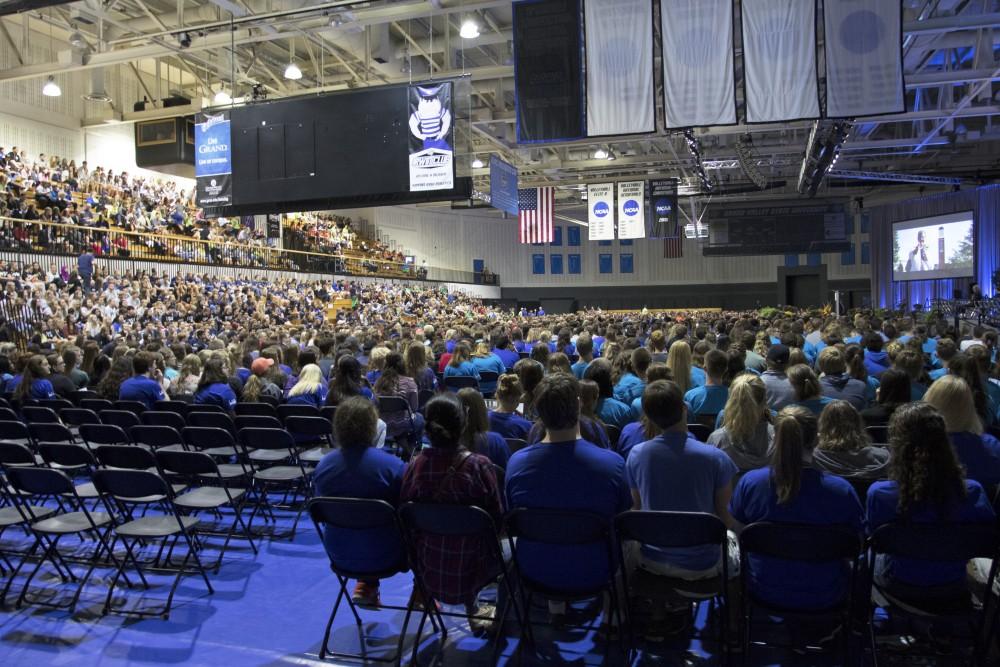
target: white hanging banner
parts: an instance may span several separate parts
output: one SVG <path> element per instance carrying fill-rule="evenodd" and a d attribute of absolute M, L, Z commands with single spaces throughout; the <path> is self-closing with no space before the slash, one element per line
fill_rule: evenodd
<path fill-rule="evenodd" d="M 592 136 L 655 132 L 654 99 L 652 0 L 585 0 L 585 43 L 587 82 L 587 135 Z"/>
<path fill-rule="evenodd" d="M 905 112 L 905 104 L 902 62 L 902 3 L 898 0 L 827 0 L 824 4 L 827 98 L 826 117 L 841 118 Z"/>
<path fill-rule="evenodd" d="M 645 213 L 644 199 L 645 181 L 640 181 L 618 182 L 618 239 L 636 239 L 645 237 Z"/>
<path fill-rule="evenodd" d="M 747 121 L 752 123 L 819 118 L 819 105 L 816 54 L 815 3 L 784 0 L 742 0 L 742 23 Z"/>
<path fill-rule="evenodd" d="M 606 184 L 596 184 L 588 185 L 588 239 L 592 241 L 611 240 L 615 238 L 614 189 L 612 183 Z"/>
<path fill-rule="evenodd" d="M 664 109 L 667 128 L 682 128 L 696 126 L 731 125 L 736 123 L 735 84 L 733 46 L 733 11 L 732 0 L 661 0 L 661 24 L 664 82 Z"/>

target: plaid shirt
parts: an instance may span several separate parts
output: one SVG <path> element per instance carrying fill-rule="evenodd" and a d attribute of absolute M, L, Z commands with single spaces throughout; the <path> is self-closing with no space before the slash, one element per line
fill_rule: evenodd
<path fill-rule="evenodd" d="M 500 491 L 493 466 L 486 456 L 471 454 L 454 473 L 448 476 L 448 471 L 458 454 L 452 450 L 427 448 L 411 461 L 404 474 L 400 501 L 431 502 L 477 506 L 483 508 L 499 523 L 503 513 Z M 446 604 L 464 604 L 473 602 L 477 594 L 499 571 L 491 546 L 480 539 L 422 536 L 418 536 L 416 548 L 418 562 L 424 583 L 435 598 Z"/>

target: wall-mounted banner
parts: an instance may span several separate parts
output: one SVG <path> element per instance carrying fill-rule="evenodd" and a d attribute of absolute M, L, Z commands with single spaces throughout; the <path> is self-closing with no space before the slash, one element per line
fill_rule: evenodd
<path fill-rule="evenodd" d="M 516 216 L 518 212 L 518 171 L 514 166 L 491 154 L 490 161 L 490 186 L 491 206 Z"/>
<path fill-rule="evenodd" d="M 658 179 L 649 181 L 649 238 L 677 238 L 680 234 L 678 223 L 677 199 L 677 179 Z"/>
<path fill-rule="evenodd" d="M 223 110 L 212 114 L 199 113 L 196 118 L 195 131 L 195 154 L 196 202 L 199 207 L 212 208 L 227 206 L 232 204 L 232 160 L 229 110 Z"/>
<path fill-rule="evenodd" d="M 645 237 L 644 195 L 645 181 L 618 182 L 618 239 L 636 239 Z"/>
<path fill-rule="evenodd" d="M 409 86 L 408 92 L 408 124 L 410 131 L 409 171 L 411 192 L 454 188 L 454 134 L 452 108 L 453 99 L 451 82 L 435 84 Z"/>
<path fill-rule="evenodd" d="M 615 239 L 614 186 L 611 182 L 607 184 L 593 184 L 588 186 L 588 239 L 592 241 L 609 240 Z"/>
<path fill-rule="evenodd" d="M 269 239 L 281 239 L 281 214 L 267 214 L 266 231 L 266 237 Z"/>

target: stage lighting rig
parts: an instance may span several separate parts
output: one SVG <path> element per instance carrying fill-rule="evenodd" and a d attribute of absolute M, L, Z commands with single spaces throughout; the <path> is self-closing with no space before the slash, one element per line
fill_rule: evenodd
<path fill-rule="evenodd" d="M 760 189 L 766 188 L 767 184 L 767 179 L 760 171 L 756 163 L 756 156 L 754 155 L 751 135 L 748 133 L 739 137 L 736 144 L 736 151 L 740 166 L 745 176 Z"/>
<path fill-rule="evenodd" d="M 703 163 L 701 142 L 696 138 L 692 129 L 686 129 L 684 133 L 685 140 L 691 155 L 695 161 L 694 170 L 701 183 L 703 191 L 711 191 L 715 185 L 709 179 Z"/>

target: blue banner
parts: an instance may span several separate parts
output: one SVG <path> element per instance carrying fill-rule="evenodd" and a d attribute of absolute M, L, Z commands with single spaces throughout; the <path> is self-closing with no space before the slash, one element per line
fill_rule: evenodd
<path fill-rule="evenodd" d="M 228 109 L 211 114 L 198 114 L 195 126 L 195 171 L 197 192 L 196 199 L 198 205 L 207 208 L 226 206 L 232 204 L 232 162 L 230 120 Z"/>
<path fill-rule="evenodd" d="M 494 155 L 490 156 L 490 185 L 491 205 L 514 216 L 518 216 L 518 171 L 514 166 L 500 159 Z"/>

